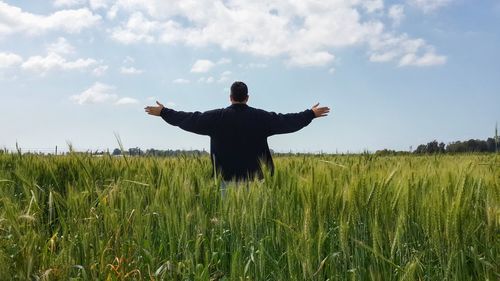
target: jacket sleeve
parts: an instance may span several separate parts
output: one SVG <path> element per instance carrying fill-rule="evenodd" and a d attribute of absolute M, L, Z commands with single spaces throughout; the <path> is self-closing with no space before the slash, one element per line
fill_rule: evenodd
<path fill-rule="evenodd" d="M 315 117 L 314 112 L 310 109 L 297 113 L 292 113 L 284 114 L 272 112 L 267 112 L 266 117 L 264 121 L 266 125 L 266 134 L 269 136 L 277 134 L 281 134 L 290 133 L 297 131 L 308 125 Z"/>
<path fill-rule="evenodd" d="M 203 135 L 212 135 L 216 128 L 217 110 L 213 110 L 204 112 L 203 113 L 198 111 L 194 112 L 190 112 L 176 111 L 172 109 L 164 108 L 161 110 L 160 117 L 168 123 L 174 126 L 177 126 L 184 130 L 198 134 Z"/>

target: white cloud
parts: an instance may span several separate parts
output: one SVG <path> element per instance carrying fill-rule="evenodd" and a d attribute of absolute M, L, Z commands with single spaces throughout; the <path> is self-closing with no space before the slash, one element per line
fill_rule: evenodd
<path fill-rule="evenodd" d="M 93 10 L 100 9 L 104 9 L 108 7 L 110 3 L 109 4 L 110 0 L 89 0 L 89 4 L 90 6 Z"/>
<path fill-rule="evenodd" d="M 81 70 L 88 70 L 92 69 L 92 73 L 97 76 L 103 75 L 109 67 L 92 58 L 80 58 L 73 60 L 68 60 L 59 54 L 71 51 L 73 50 L 64 44 L 59 44 L 64 41 L 59 40 L 54 44 L 49 45 L 48 48 L 50 50 L 46 56 L 32 56 L 25 60 L 19 55 L 12 53 L 6 53 L 0 52 L 0 68 L 19 66 L 24 70 L 29 71 L 36 72 L 41 75 L 44 75 L 48 72 L 58 70 L 62 71 Z"/>
<path fill-rule="evenodd" d="M 404 11 L 404 6 L 402 5 L 392 5 L 389 9 L 388 14 L 389 18 L 391 18 L 394 27 L 395 26 L 399 26 L 405 16 Z"/>
<path fill-rule="evenodd" d="M 128 97 L 124 97 L 119 99 L 115 102 L 115 105 L 123 105 L 136 104 L 140 102 L 136 99 Z"/>
<path fill-rule="evenodd" d="M 118 6 L 116 4 L 112 6 L 111 7 L 108 11 L 107 10 L 106 17 L 110 20 L 114 20 L 116 18 L 118 10 Z"/>
<path fill-rule="evenodd" d="M 114 28 L 111 32 L 111 37 L 115 40 L 122 43 L 126 44 L 139 43 L 137 42 L 153 43 L 155 40 L 155 33 L 159 27 L 159 22 L 154 21 L 150 21 L 144 18 L 143 14 L 139 12 L 134 12 L 126 23 L 119 27 Z"/>
<path fill-rule="evenodd" d="M 301 53 L 297 55 L 292 56 L 288 62 L 289 65 L 294 66 L 321 66 L 326 64 L 330 62 L 334 59 L 334 55 L 331 54 L 327 52 L 318 52 L 314 53 Z"/>
<path fill-rule="evenodd" d="M 68 7 L 82 5 L 85 3 L 85 0 L 54 0 L 53 5 L 56 7 L 62 7 L 64 6 Z"/>
<path fill-rule="evenodd" d="M 140 43 L 159 43 L 168 44 L 177 43 L 198 47 L 216 45 L 225 50 L 233 50 L 263 57 L 279 56 L 284 58 L 288 65 L 302 67 L 327 65 L 335 59 L 334 53 L 337 48 L 366 45 L 369 60 L 373 62 L 394 62 L 400 66 L 432 66 L 446 63 L 447 57 L 437 53 L 434 47 L 421 38 L 411 38 L 406 33 L 399 34 L 386 30 L 382 20 L 384 16 L 380 12 L 384 6 L 382 0 L 364 0 L 321 2 L 312 0 L 292 1 L 268 1 L 240 2 L 236 0 L 229 0 L 225 2 L 189 2 L 181 1 L 167 2 L 152 0 L 121 0 L 112 4 L 110 0 L 89 0 L 92 9 L 106 8 L 115 14 L 120 10 L 130 12 L 128 20 L 108 30 L 112 38 L 125 44 Z M 48 15 L 37 15 L 23 11 L 19 8 L 0 1 L 0 36 L 15 33 L 37 34 L 53 30 L 76 32 L 95 25 L 102 19 L 86 8 L 71 10 L 61 10 Z M 44 73 L 53 69 L 71 70 L 91 68 L 94 75 L 103 75 L 108 68 L 93 59 L 84 59 L 68 60 L 61 55 L 74 53 L 74 47 L 63 37 L 59 37 L 57 41 L 47 47 L 49 55 L 29 57 L 22 65 L 23 69 L 38 71 Z M 447 5 L 454 0 L 407 0 L 412 5 L 428 12 Z M 217 61 L 197 60 L 192 67 L 190 72 L 199 73 L 207 73 L 216 65 L 231 63 L 231 59 L 223 58 Z M 393 5 L 388 8 L 386 17 L 397 27 L 404 18 L 404 7 L 400 5 Z M 121 72 L 127 74 L 139 74 L 144 71 L 131 67 L 121 67 Z M 81 0 L 66 0 L 53 2 L 65 6 L 77 5 Z M 248 68 L 268 67 L 266 64 L 251 63 L 244 66 Z M 177 20 L 179 17 L 187 19 L 189 25 Z M 223 82 L 227 79 L 221 76 L 217 81 Z M 365 14 L 377 13 L 375 17 Z M 16 59 L 18 65 L 23 61 Z"/>
<path fill-rule="evenodd" d="M 204 73 L 209 71 L 216 65 L 212 61 L 204 59 L 199 59 L 201 60 L 197 60 L 193 65 L 191 69 L 191 72 L 196 73 Z"/>
<path fill-rule="evenodd" d="M 361 4 L 364 9 L 369 13 L 372 13 L 380 10 L 383 9 L 384 5 L 384 4 L 383 0 L 364 0 L 366 1 L 361 1 Z"/>
<path fill-rule="evenodd" d="M 12 6 L 4 2 L 0 2 L 0 37 L 16 33 L 24 33 L 32 35 L 35 35 L 50 31 L 64 31 L 70 33 L 77 33 L 84 29 L 94 26 L 100 22 L 101 18 L 99 15 L 94 14 L 87 8 L 64 10 L 57 11 L 47 16 L 34 14 L 22 11 L 21 9 L 15 6 Z"/>
<path fill-rule="evenodd" d="M 114 5 L 115 9 L 132 13 L 128 20 L 112 32 L 112 38 L 127 44 L 142 42 L 150 43 L 181 44 L 194 47 L 217 46 L 224 50 L 232 50 L 262 57 L 283 57 L 289 65 L 302 66 L 321 66 L 333 62 L 335 49 L 349 47 L 366 46 L 372 61 L 396 62 L 409 53 L 404 52 L 406 42 L 400 41 L 402 45 L 392 47 L 398 55 L 381 54 L 373 42 L 385 41 L 390 37 L 396 39 L 402 36 L 386 30 L 384 23 L 387 17 L 396 25 L 404 18 L 404 11 L 400 5 L 392 6 L 387 14 L 380 13 L 384 7 L 384 0 L 319 1 L 315 0 L 287 1 L 272 0 L 248 1 L 233 0 L 221 1 L 191 1 L 121 0 Z M 426 8 L 440 6 L 453 0 L 406 0 L 418 3 Z M 407 40 L 424 40 L 419 38 L 407 38 Z M 425 47 L 433 47 L 427 43 Z"/>
<path fill-rule="evenodd" d="M 52 43 L 47 46 L 47 50 L 50 54 L 50 52 L 61 54 L 70 54 L 75 52 L 75 48 L 64 38 L 63 37 L 59 37 L 56 42 Z"/>
<path fill-rule="evenodd" d="M 441 65 L 446 63 L 447 58 L 444 56 L 437 55 L 432 51 L 430 51 L 426 53 L 419 57 L 414 54 L 408 54 L 401 58 L 399 64 L 401 66 L 419 66 L 421 67 L 426 66 Z"/>
<path fill-rule="evenodd" d="M 114 86 L 98 82 L 95 82 L 91 87 L 79 94 L 71 96 L 70 99 L 77 104 L 81 105 L 94 104 L 104 104 L 125 105 L 136 104 L 140 102 L 137 99 L 129 97 L 119 97 L 115 92 L 116 88 Z"/>
<path fill-rule="evenodd" d="M 399 36 L 395 36 L 391 34 L 386 34 L 383 36 L 375 38 L 370 42 L 371 52 L 369 61 L 376 62 L 381 62 L 398 61 L 400 66 L 429 66 L 438 65 L 446 63 L 446 56 L 436 54 L 434 47 L 429 45 L 422 39 L 411 39 L 405 34 Z"/>
<path fill-rule="evenodd" d="M 190 83 L 190 81 L 186 79 L 180 78 L 178 78 L 172 81 L 172 82 L 176 84 L 186 84 Z"/>
<path fill-rule="evenodd" d="M 96 76 L 103 76 L 107 71 L 109 67 L 108 65 L 100 65 L 98 66 L 92 70 L 92 73 Z"/>
<path fill-rule="evenodd" d="M 333 68 L 329 68 L 328 73 L 333 74 L 335 73 L 336 69 L 332 67 Z"/>
<path fill-rule="evenodd" d="M 141 74 L 145 71 L 136 68 L 134 67 L 121 67 L 120 71 L 122 74 L 135 75 Z"/>
<path fill-rule="evenodd" d="M 22 68 L 26 70 L 38 72 L 42 74 L 52 70 L 84 70 L 94 66 L 99 63 L 94 59 L 88 58 L 84 59 L 80 58 L 76 60 L 72 61 L 68 61 L 63 57 L 56 53 L 53 52 L 44 57 L 40 56 L 34 56 L 30 57 L 22 64 Z"/>
<path fill-rule="evenodd" d="M 251 63 L 247 64 L 241 64 L 237 66 L 244 68 L 256 69 L 263 68 L 267 68 L 268 66 L 267 64 L 263 63 Z"/>
<path fill-rule="evenodd" d="M 11 67 L 16 66 L 22 63 L 23 60 L 22 57 L 16 54 L 12 53 L 0 52 L 0 68 L 7 68 Z"/>
<path fill-rule="evenodd" d="M 420 9 L 426 13 L 432 12 L 438 9 L 446 6 L 452 3 L 453 0 L 408 0 L 410 4 Z"/>
<path fill-rule="evenodd" d="M 97 82 L 88 89 L 84 91 L 80 94 L 71 96 L 70 99 L 76 103 L 81 105 L 90 104 L 97 104 L 111 102 L 115 101 L 119 97 L 115 93 L 115 87 L 99 82 Z"/>

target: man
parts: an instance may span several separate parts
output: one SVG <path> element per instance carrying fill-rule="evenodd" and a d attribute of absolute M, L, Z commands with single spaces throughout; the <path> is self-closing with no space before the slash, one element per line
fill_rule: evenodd
<path fill-rule="evenodd" d="M 308 125 L 314 118 L 327 116 L 330 110 L 328 107 L 319 107 L 319 102 L 310 109 L 297 113 L 280 114 L 250 107 L 247 103 L 249 98 L 248 89 L 245 83 L 238 81 L 232 84 L 230 92 L 231 105 L 225 108 L 212 110 L 204 112 L 189 112 L 177 111 L 165 107 L 157 101 L 157 106 L 148 106 L 144 109 L 148 114 L 162 117 L 167 123 L 197 134 L 210 136 L 210 152 L 214 171 L 222 176 L 225 181 L 251 179 L 256 176 L 262 180 L 261 161 L 269 168 L 272 174 L 274 170 L 271 154 L 267 142 L 268 137 L 277 134 L 282 134 L 295 132 Z"/>

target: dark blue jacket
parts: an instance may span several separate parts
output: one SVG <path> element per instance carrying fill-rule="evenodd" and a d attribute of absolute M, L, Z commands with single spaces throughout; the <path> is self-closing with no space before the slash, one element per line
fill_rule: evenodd
<path fill-rule="evenodd" d="M 236 179 L 241 180 L 249 179 L 255 176 L 263 178 L 260 161 L 268 167 L 273 174 L 274 167 L 267 141 L 268 137 L 277 134 L 283 134 L 297 131 L 309 124 L 315 116 L 313 111 L 309 109 L 298 113 L 279 114 L 251 107 L 245 104 L 233 104 L 227 108 L 212 110 L 204 112 L 186 112 L 163 108 L 160 115 L 167 123 L 197 134 L 211 136 L 210 152 L 213 166 L 215 171 L 221 174 L 224 180 Z"/>

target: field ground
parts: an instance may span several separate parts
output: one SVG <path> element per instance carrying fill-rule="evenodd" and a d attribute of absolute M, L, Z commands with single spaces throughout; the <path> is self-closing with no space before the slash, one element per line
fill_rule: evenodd
<path fill-rule="evenodd" d="M 402 156 L 380 157 L 369 155 L 345 156 L 295 156 L 275 158 L 276 174 L 262 182 L 250 182 L 247 187 L 232 188 L 224 199 L 220 196 L 218 179 L 211 178 L 209 157 L 149 158 L 133 158 L 91 157 L 83 155 L 51 156 L 0 154 L 0 280 L 340 280 L 500 280 L 500 156 L 475 154 L 451 156 Z"/>

